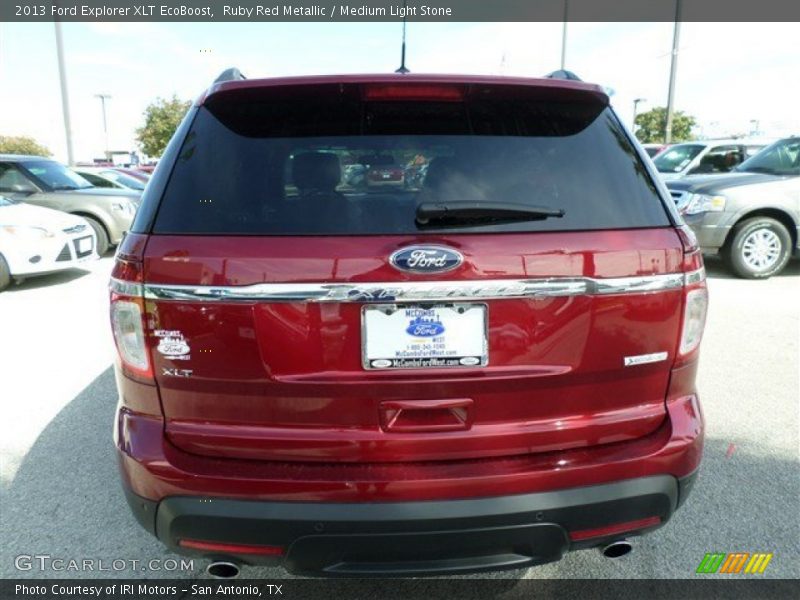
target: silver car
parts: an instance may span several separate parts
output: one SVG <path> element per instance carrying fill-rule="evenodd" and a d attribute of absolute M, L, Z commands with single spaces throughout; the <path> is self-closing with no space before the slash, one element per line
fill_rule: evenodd
<path fill-rule="evenodd" d="M 118 244 L 129 227 L 140 201 L 140 191 L 96 188 L 85 179 L 56 161 L 36 156 L 12 155 L 0 155 L 0 194 L 16 200 L 81 216 L 93 227 L 97 241 L 97 253 L 102 256 L 112 246 Z"/>
<path fill-rule="evenodd" d="M 141 193 L 145 188 L 146 182 L 110 167 L 75 166 L 72 170 L 96 187 L 114 189 L 124 189 L 133 190 Z"/>
<path fill-rule="evenodd" d="M 777 141 L 740 165 L 731 173 L 713 176 L 698 176 L 667 182 L 668 187 L 687 224 L 693 229 L 704 253 L 720 253 L 735 274 L 745 278 L 767 278 L 781 271 L 792 256 L 800 254 L 800 137 L 792 137 Z"/>

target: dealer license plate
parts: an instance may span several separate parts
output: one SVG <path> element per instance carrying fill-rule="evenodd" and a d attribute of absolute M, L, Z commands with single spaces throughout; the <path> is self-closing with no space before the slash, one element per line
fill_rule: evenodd
<path fill-rule="evenodd" d="M 485 304 L 451 304 L 432 306 L 383 305 L 369 305 L 364 307 L 362 315 L 362 362 L 365 369 L 395 369 L 487 366 L 488 362 L 487 321 L 487 308 Z"/>

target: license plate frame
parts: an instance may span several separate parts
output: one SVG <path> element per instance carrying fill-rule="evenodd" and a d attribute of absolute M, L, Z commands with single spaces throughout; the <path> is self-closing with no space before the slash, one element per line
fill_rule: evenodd
<path fill-rule="evenodd" d="M 92 254 L 94 247 L 92 236 L 82 236 L 74 239 L 74 245 L 76 257 L 79 259 L 87 257 Z"/>
<path fill-rule="evenodd" d="M 362 368 L 371 371 L 400 370 L 425 370 L 441 368 L 447 369 L 482 368 L 489 365 L 488 322 L 488 305 L 483 302 L 440 302 L 436 303 L 391 304 L 368 304 L 363 306 L 361 312 L 361 354 Z M 377 322 L 369 317 L 373 312 L 382 314 L 400 322 L 401 317 L 393 317 L 401 311 L 405 320 L 414 317 L 405 311 L 422 311 L 421 316 L 427 316 L 433 310 L 439 325 L 443 327 L 441 315 L 447 316 L 447 321 L 457 320 L 474 310 L 470 318 L 478 321 L 477 326 L 478 333 L 474 333 L 476 324 L 470 323 L 474 334 L 478 337 L 469 341 L 473 350 L 478 348 L 479 352 L 455 353 L 450 355 L 438 357 L 434 355 L 435 349 L 420 352 L 421 356 L 376 356 L 370 342 L 370 321 Z M 405 340 L 412 339 L 413 343 L 429 338 L 432 346 L 435 337 L 437 344 L 444 344 L 444 352 L 451 352 L 446 343 L 441 341 L 442 335 L 433 335 L 413 336 L 405 329 Z M 373 335 L 387 334 L 385 331 L 372 331 Z M 393 322 L 392 326 L 395 330 L 399 325 Z M 407 327 L 413 326 L 410 320 Z M 409 348 L 408 342 L 405 349 Z"/>

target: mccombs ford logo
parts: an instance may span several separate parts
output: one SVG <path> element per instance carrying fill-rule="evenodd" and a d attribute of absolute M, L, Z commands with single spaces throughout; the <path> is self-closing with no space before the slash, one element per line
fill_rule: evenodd
<path fill-rule="evenodd" d="M 390 256 L 390 263 L 399 270 L 416 273 L 438 273 L 450 271 L 461 265 L 463 261 L 463 256 L 460 252 L 441 246 L 410 246 L 397 251 Z"/>

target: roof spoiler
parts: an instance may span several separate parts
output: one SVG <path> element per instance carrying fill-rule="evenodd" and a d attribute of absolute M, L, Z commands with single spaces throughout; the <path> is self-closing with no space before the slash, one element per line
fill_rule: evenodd
<path fill-rule="evenodd" d="M 246 78 L 241 72 L 238 68 L 232 67 L 222 72 L 219 76 L 215 79 L 214 84 L 230 81 L 246 80 Z"/>
<path fill-rule="evenodd" d="M 556 79 L 576 81 L 583 81 L 573 72 L 568 70 L 560 69 L 547 74 L 545 77 L 551 79 Z"/>

